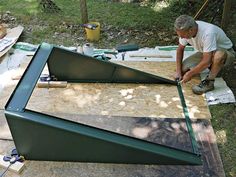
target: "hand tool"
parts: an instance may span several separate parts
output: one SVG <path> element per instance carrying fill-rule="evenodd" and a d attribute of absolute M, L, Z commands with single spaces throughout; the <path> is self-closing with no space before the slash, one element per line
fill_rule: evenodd
<path fill-rule="evenodd" d="M 19 173 L 22 169 L 24 166 L 25 165 L 21 162 L 25 162 L 23 161 L 25 160 L 23 156 L 19 155 L 16 149 L 14 149 L 11 151 L 11 155 L 3 156 L 3 160 L 1 165 L 3 166 L 7 166 L 7 167 L 0 175 L 0 177 L 3 177 L 9 169 Z"/>

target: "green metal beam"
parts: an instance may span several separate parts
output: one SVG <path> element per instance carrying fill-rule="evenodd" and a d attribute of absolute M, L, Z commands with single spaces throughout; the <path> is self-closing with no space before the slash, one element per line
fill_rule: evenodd
<path fill-rule="evenodd" d="M 40 76 L 53 48 L 53 46 L 46 43 L 43 43 L 38 49 L 35 54 L 17 85 L 10 98 L 5 106 L 5 109 L 9 110 L 18 111 L 23 111 L 27 104 L 28 100 L 29 100 L 31 95 Z"/>
<path fill-rule="evenodd" d="M 196 140 L 193 130 L 191 122 L 189 115 L 188 109 L 185 101 L 184 95 L 182 89 L 182 87 L 180 82 L 179 81 L 177 87 L 181 102 L 183 109 L 183 110 L 185 117 L 186 124 L 189 134 L 191 142 L 192 148 L 194 153 L 198 154 L 199 152 L 198 150 L 198 146 Z"/>

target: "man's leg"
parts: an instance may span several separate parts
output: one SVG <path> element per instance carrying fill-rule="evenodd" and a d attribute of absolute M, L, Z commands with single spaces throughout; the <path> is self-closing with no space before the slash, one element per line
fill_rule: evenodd
<path fill-rule="evenodd" d="M 235 70 L 236 68 L 236 53 L 232 47 L 231 49 L 226 51 L 227 55 L 227 58 L 225 62 L 224 66 L 232 66 L 232 64 Z"/>
<path fill-rule="evenodd" d="M 192 89 L 195 94 L 201 94 L 205 93 L 214 89 L 214 79 L 215 79 L 217 75 L 224 66 L 229 66 L 233 64 L 235 57 L 233 51 L 227 50 L 217 50 L 216 52 L 215 50 L 212 60 L 212 64 L 210 70 L 210 72 L 206 79 L 202 81 L 199 85 L 193 86 L 193 88 Z"/>
<path fill-rule="evenodd" d="M 215 78 L 222 68 L 225 67 L 234 65 L 235 59 L 235 53 L 233 49 L 229 49 L 231 50 L 217 50 L 214 54 L 212 63 L 210 72 L 208 78 L 211 79 L 215 79 Z"/>
<path fill-rule="evenodd" d="M 182 66 L 182 72 L 183 74 L 187 72 L 189 70 L 194 67 L 201 61 L 202 57 L 203 54 L 200 52 L 198 52 L 188 57 L 183 61 Z"/>
<path fill-rule="evenodd" d="M 208 74 L 208 78 L 209 80 L 213 80 L 215 79 L 217 75 L 223 67 L 226 62 L 227 57 L 227 53 L 226 50 L 218 50 L 214 52 L 212 60 L 212 63 L 209 75 Z"/>

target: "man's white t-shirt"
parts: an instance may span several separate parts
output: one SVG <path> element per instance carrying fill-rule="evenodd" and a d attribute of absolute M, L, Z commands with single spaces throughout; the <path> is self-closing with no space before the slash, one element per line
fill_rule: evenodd
<path fill-rule="evenodd" d="M 194 38 L 188 39 L 183 38 L 179 38 L 179 43 L 184 46 L 185 46 L 188 44 L 192 45 L 194 48 L 200 52 L 209 52 L 214 51 L 218 49 L 228 49 L 232 48 L 233 45 L 231 41 L 226 35 L 222 29 L 215 25 L 201 21 L 196 21 L 196 22 L 198 25 L 198 30 L 197 34 Z"/>

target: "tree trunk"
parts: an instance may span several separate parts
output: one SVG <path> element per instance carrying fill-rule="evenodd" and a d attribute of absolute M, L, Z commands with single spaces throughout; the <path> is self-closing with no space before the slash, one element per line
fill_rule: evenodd
<path fill-rule="evenodd" d="M 80 4 L 81 18 L 83 24 L 84 24 L 88 23 L 88 19 L 87 8 L 86 0 L 80 0 Z"/>
<path fill-rule="evenodd" d="M 230 13 L 231 5 L 232 1 L 230 0 L 224 0 L 224 5 L 222 18 L 221 22 L 221 26 L 225 31 L 227 27 L 227 26 L 229 22 L 229 16 L 231 12 Z"/>

